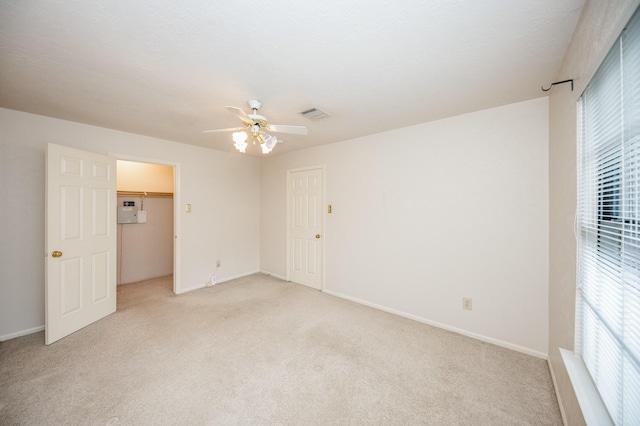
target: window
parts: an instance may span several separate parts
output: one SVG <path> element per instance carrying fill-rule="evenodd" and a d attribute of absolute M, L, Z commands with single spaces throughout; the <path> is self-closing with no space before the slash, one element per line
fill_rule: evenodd
<path fill-rule="evenodd" d="M 614 423 L 621 425 L 639 424 L 640 420 L 640 10 L 638 10 L 612 48 L 578 102 L 578 222 L 579 226 L 576 347 L 586 366 Z"/>

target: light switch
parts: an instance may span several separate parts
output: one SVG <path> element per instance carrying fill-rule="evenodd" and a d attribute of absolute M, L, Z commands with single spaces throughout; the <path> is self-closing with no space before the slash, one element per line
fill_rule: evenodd
<path fill-rule="evenodd" d="M 191 206 L 190 202 L 189 204 L 186 204 L 185 211 L 188 213 L 190 213 L 192 209 Z"/>

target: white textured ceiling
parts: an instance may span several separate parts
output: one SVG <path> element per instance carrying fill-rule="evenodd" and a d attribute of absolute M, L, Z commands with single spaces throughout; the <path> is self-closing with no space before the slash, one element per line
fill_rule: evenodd
<path fill-rule="evenodd" d="M 0 0 L 0 106 L 8 108 L 233 152 L 230 134 L 202 134 L 202 130 L 237 126 L 239 121 L 223 107 L 231 104 L 247 110 L 246 100 L 257 98 L 264 103 L 260 112 L 275 124 L 306 125 L 309 129 L 309 136 L 277 135 L 286 142 L 277 146 L 273 154 L 333 142 L 542 96 L 540 86 L 554 81 L 585 0 L 338 0 L 316 1 L 284 0 L 215 1 L 195 0 Z M 315 106 L 332 116 L 312 122 L 297 113 Z M 246 152 L 259 155 L 257 147 Z"/>

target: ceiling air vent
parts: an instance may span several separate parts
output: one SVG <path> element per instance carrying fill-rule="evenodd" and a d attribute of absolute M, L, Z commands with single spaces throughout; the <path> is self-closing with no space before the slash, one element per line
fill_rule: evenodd
<path fill-rule="evenodd" d="M 299 113 L 301 115 L 311 120 L 315 120 L 329 116 L 330 115 L 323 111 L 316 108 L 313 108 L 306 110 Z"/>

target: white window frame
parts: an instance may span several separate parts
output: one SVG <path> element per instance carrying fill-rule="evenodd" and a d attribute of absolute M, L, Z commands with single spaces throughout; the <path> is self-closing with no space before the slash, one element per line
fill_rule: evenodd
<path fill-rule="evenodd" d="M 640 9 L 634 15 L 585 90 L 578 103 L 578 261 L 576 303 L 576 358 L 563 352 L 563 358 L 587 422 L 600 419 L 593 423 L 636 424 L 640 421 L 640 298 L 640 98 Z M 603 405 L 590 410 L 585 400 L 602 399 Z M 587 390 L 594 384 L 597 392 Z M 583 373 L 585 369 L 589 371 L 586 380 Z"/>

